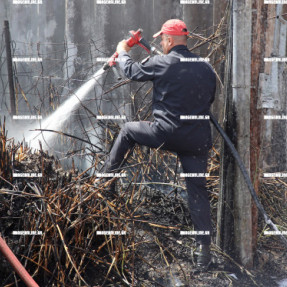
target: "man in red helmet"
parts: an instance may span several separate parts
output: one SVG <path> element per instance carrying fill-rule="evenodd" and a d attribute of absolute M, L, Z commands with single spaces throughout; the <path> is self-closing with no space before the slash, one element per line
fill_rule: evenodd
<path fill-rule="evenodd" d="M 192 61 L 200 58 L 187 49 L 187 37 L 189 33 L 184 22 L 177 19 L 171 19 L 164 23 L 161 29 L 154 37 L 161 36 L 161 44 L 164 55 L 152 57 L 143 63 L 134 62 L 128 54 L 130 48 L 124 40 L 118 43 L 117 50 L 120 59 L 119 66 L 128 78 L 137 81 L 153 81 L 153 111 L 154 121 L 129 122 L 125 124 L 115 142 L 104 167 L 105 172 L 119 171 L 125 155 L 136 143 L 154 148 L 160 148 L 176 152 L 179 156 L 187 185 L 188 201 L 191 217 L 194 224 L 195 230 L 211 234 L 212 229 L 211 224 L 210 208 L 205 177 L 196 177 L 192 175 L 206 173 L 207 166 L 208 152 L 212 145 L 210 124 L 208 118 L 210 106 L 214 99 L 216 84 L 215 74 L 211 66 L 205 62 L 199 61 Z M 207 266 L 211 260 L 210 249 L 211 235 L 198 235 L 196 239 L 198 246 L 196 252 L 198 266 Z"/>

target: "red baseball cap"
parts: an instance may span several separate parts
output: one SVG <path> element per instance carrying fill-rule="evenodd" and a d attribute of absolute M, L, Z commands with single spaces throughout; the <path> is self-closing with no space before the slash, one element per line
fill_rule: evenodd
<path fill-rule="evenodd" d="M 178 19 L 170 19 L 163 24 L 161 30 L 152 36 L 155 38 L 164 33 L 164 34 L 175 35 L 188 35 L 189 33 L 189 31 L 187 29 L 186 24 L 182 21 Z"/>

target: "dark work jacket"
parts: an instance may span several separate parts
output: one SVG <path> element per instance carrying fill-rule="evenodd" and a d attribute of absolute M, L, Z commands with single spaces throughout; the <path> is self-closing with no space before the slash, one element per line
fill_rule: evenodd
<path fill-rule="evenodd" d="M 149 58 L 146 62 L 142 63 L 134 62 L 126 52 L 122 52 L 118 55 L 120 59 L 119 63 L 120 67 L 128 78 L 137 81 L 153 81 L 153 113 L 155 120 L 162 131 L 170 136 L 170 140 L 176 136 L 184 137 L 187 136 L 192 140 L 196 139 L 199 145 L 203 144 L 210 149 L 211 143 L 211 136 L 209 120 L 186 120 L 180 119 L 180 115 L 209 115 L 210 105 L 214 100 L 216 85 L 216 77 L 211 65 L 205 62 L 185 62 L 179 58 L 198 58 L 198 56 L 190 52 L 185 45 L 179 45 L 172 48 L 167 55 L 160 55 Z M 200 138 L 205 136 L 205 141 Z"/>

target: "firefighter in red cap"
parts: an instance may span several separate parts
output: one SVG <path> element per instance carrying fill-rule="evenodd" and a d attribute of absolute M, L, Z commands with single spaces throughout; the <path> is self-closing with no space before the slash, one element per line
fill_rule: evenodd
<path fill-rule="evenodd" d="M 120 59 L 119 64 L 121 69 L 128 78 L 137 81 L 153 81 L 153 115 L 155 119 L 151 122 L 147 121 L 131 122 L 126 123 L 119 134 L 104 165 L 104 172 L 118 172 L 126 153 L 136 144 L 143 145 L 154 148 L 160 148 L 176 152 L 180 159 L 187 187 L 189 209 L 195 230 L 205 234 L 196 236 L 197 246 L 196 253 L 198 266 L 208 266 L 211 260 L 210 249 L 212 227 L 211 226 L 210 205 L 206 185 L 206 178 L 201 176 L 206 172 L 207 166 L 208 152 L 212 145 L 211 130 L 208 118 L 210 107 L 214 99 L 216 86 L 216 79 L 215 74 L 211 66 L 189 51 L 187 47 L 187 40 L 189 33 L 184 22 L 177 19 L 171 19 L 164 23 L 161 29 L 154 37 L 161 36 L 161 44 L 164 55 L 155 56 L 143 63 L 134 62 L 128 54 L 130 48 L 124 40 L 118 43 L 117 50 Z"/>

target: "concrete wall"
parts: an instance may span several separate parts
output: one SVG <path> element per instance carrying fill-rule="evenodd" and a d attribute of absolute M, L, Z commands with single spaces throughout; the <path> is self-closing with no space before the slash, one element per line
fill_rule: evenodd
<path fill-rule="evenodd" d="M 95 56 L 109 56 L 114 52 L 117 42 L 128 36 L 128 31 L 143 27 L 145 39 L 151 40 L 154 33 L 159 30 L 163 22 L 171 18 L 181 18 L 185 20 L 191 30 L 198 26 L 195 32 L 207 35 L 206 29 L 212 26 L 212 17 L 213 9 L 212 5 L 179 5 L 178 1 L 154 0 L 141 0 L 127 1 L 127 5 L 110 5 L 96 4 L 96 0 L 85 0 L 81 1 L 71 0 L 55 0 L 45 1 L 39 5 L 25 5 L 15 4 L 7 0 L 0 3 L 0 25 L 6 19 L 10 21 L 11 36 L 15 43 L 15 56 L 37 56 L 38 50 L 43 58 L 43 70 L 44 76 L 56 76 L 63 79 L 53 79 L 53 83 L 58 87 L 65 84 L 65 80 L 69 78 L 84 78 Z M 40 64 L 17 63 L 18 78 L 23 86 L 27 86 L 26 92 L 29 98 L 28 86 L 34 83 L 32 76 L 38 76 L 42 68 Z M 43 94 L 48 84 L 46 79 L 40 92 L 42 99 L 42 105 L 46 106 Z M 31 70 L 32 74 L 27 77 L 20 73 Z M 77 84 L 69 81 L 68 85 L 77 86 Z M 19 105 L 25 112 L 25 106 Z M 91 38 L 96 45 L 91 44 Z M 96 47 L 98 51 L 92 49 Z M 40 46 L 36 47 L 38 42 Z"/>

